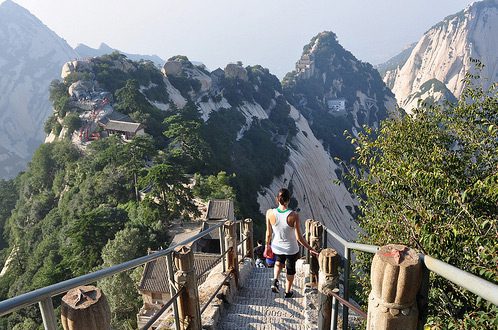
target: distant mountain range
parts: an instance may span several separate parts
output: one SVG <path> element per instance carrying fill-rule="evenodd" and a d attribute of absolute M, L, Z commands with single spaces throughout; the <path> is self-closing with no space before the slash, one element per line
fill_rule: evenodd
<path fill-rule="evenodd" d="M 45 135 L 43 131 L 44 122 L 52 112 L 51 105 L 48 99 L 48 90 L 51 80 L 60 78 L 61 68 L 64 63 L 72 59 L 99 56 L 116 50 L 103 43 L 97 50 L 81 44 L 73 50 L 66 41 L 61 38 L 27 10 L 10 0 L 0 3 L 0 96 L 0 167 L 0 178 L 9 178 L 14 176 L 25 169 L 35 150 L 43 141 Z M 164 61 L 157 56 L 126 54 L 132 59 L 138 60 L 144 59 L 153 61 L 158 67 L 163 65 Z"/>
<path fill-rule="evenodd" d="M 450 93 L 459 98 L 464 86 L 463 79 L 472 67 L 470 58 L 479 59 L 486 66 L 480 73 L 484 87 L 498 80 L 498 17 L 498 0 L 487 0 L 472 3 L 465 9 L 453 15 L 447 17 L 427 31 L 417 43 L 392 59 L 378 67 L 387 85 L 392 88 L 399 105 L 408 111 L 417 105 L 418 99 L 417 95 L 426 95 L 421 90 L 427 82 L 435 79 L 441 83 L 440 87 L 445 86 L 446 90 L 439 89 L 438 95 L 446 95 Z"/>
<path fill-rule="evenodd" d="M 35 149 L 40 145 L 44 138 L 43 127 L 44 122 L 51 112 L 51 105 L 48 99 L 48 89 L 51 81 L 60 75 L 61 64 L 78 56 L 74 50 L 64 41 L 27 10 L 11 1 L 7 0 L 0 5 L 0 139 L 0 178 L 12 177 L 25 168 L 26 164 L 31 158 Z"/>
<path fill-rule="evenodd" d="M 35 149 L 44 140 L 43 126 L 46 119 L 52 112 L 47 90 L 51 80 L 59 78 L 62 65 L 69 60 L 99 56 L 116 50 L 103 43 L 96 49 L 80 44 L 74 49 L 25 9 L 10 0 L 6 0 L 0 6 L 0 120 L 0 178 L 12 177 L 25 168 Z M 306 46 L 294 72 L 288 74 L 282 83 L 286 98 L 309 122 L 311 129 L 331 155 L 348 159 L 352 152 L 342 135 L 343 129 L 355 134 L 364 123 L 374 125 L 387 116 L 387 110 L 394 108 L 394 100 L 382 84 L 378 83 L 375 70 L 368 64 L 356 60 L 353 55 L 342 48 L 328 32 L 314 38 L 311 44 Z M 421 97 L 430 97 L 433 102 L 458 97 L 462 89 L 462 79 L 470 67 L 470 57 L 479 58 L 486 66 L 481 75 L 491 81 L 497 81 L 498 60 L 496 56 L 498 44 L 498 0 L 488 0 L 475 3 L 459 13 L 448 17 L 427 31 L 421 39 L 387 62 L 376 67 L 382 75 L 385 82 L 392 90 L 400 106 L 408 110 L 415 106 Z M 150 59 L 158 68 L 165 62 L 158 56 L 126 54 L 131 60 Z M 318 50 L 313 48 L 316 42 L 322 45 Z M 340 63 L 341 58 L 348 58 L 349 62 Z M 190 61 L 195 66 L 201 63 Z M 323 124 L 331 121 L 332 126 Z"/>
<path fill-rule="evenodd" d="M 101 43 L 99 48 L 95 49 L 88 46 L 84 44 L 78 44 L 74 49 L 80 58 L 90 58 L 112 53 L 112 52 L 117 51 L 125 55 L 130 59 L 136 61 L 145 60 L 149 60 L 153 62 L 160 68 L 166 61 L 156 55 L 146 55 L 134 54 L 126 53 L 111 47 L 104 43 Z"/>

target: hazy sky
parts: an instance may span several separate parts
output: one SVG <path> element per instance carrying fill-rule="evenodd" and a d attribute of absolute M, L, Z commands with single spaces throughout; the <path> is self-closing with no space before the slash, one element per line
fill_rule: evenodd
<path fill-rule="evenodd" d="M 211 70 L 239 60 L 246 64 L 261 64 L 280 77 L 293 68 L 302 51 L 302 47 L 316 34 L 325 30 L 334 31 L 338 36 L 339 42 L 359 59 L 375 64 L 385 61 L 410 43 L 418 40 L 425 31 L 445 17 L 463 9 L 473 1 L 467 0 L 254 0 L 94 0 L 79 1 L 58 0 L 13 0 L 29 10 L 74 47 L 80 42 L 96 48 L 102 41 L 113 47 L 129 53 L 156 54 L 165 59 L 178 54 L 186 55 L 191 59 L 205 63 Z"/>

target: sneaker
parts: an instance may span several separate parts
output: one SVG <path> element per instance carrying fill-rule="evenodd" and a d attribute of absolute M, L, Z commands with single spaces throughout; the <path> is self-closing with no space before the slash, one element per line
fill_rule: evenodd
<path fill-rule="evenodd" d="M 293 297 L 294 293 L 295 292 L 291 291 L 289 292 L 285 292 L 285 298 L 291 298 Z"/>
<path fill-rule="evenodd" d="M 271 289 L 274 293 L 278 293 L 279 291 L 279 283 L 278 279 L 274 279 L 271 286 Z"/>

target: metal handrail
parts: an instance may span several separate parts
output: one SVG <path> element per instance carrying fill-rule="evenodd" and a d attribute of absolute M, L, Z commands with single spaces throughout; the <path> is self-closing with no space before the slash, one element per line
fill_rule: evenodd
<path fill-rule="evenodd" d="M 477 276 L 460 269 L 447 263 L 434 258 L 428 255 L 419 254 L 420 258 L 427 269 L 441 276 L 447 280 L 477 295 L 498 306 L 498 285 L 485 280 Z M 350 269 L 351 249 L 374 254 L 378 251 L 380 247 L 376 245 L 372 245 L 350 242 L 344 239 L 336 233 L 322 224 L 325 232 L 329 234 L 340 243 L 344 246 L 344 279 L 343 283 L 344 291 L 342 299 L 336 294 L 332 295 L 343 305 L 343 329 L 347 329 L 348 325 L 348 308 L 352 308 L 349 302 L 349 275 Z M 337 312 L 334 307 L 332 315 L 336 322 L 337 316 Z M 336 324 L 333 325 L 335 330 Z"/>
<path fill-rule="evenodd" d="M 232 271 L 229 271 L 222 282 L 211 296 L 210 298 L 204 305 L 200 310 L 201 316 L 206 309 L 217 294 L 226 282 L 228 278 L 232 275 Z"/>
<path fill-rule="evenodd" d="M 197 276 L 198 279 L 202 278 L 205 274 L 213 269 L 227 253 L 231 251 L 231 248 L 230 248 L 218 256 L 215 261 L 210 264 L 203 272 L 198 275 Z"/>
<path fill-rule="evenodd" d="M 149 320 L 140 330 L 146 330 L 150 328 L 159 318 L 174 302 L 178 297 L 185 289 L 185 287 L 183 286 L 168 300 L 169 301 L 160 308 Z"/>
<path fill-rule="evenodd" d="M 367 313 L 366 313 L 362 310 L 350 302 L 345 300 L 336 293 L 336 292 L 331 291 L 329 292 L 328 292 L 331 296 L 336 298 L 339 302 L 345 305 L 346 305 L 361 317 L 361 318 L 366 319 L 367 317 Z"/>
<path fill-rule="evenodd" d="M 225 220 L 173 246 L 163 250 L 113 266 L 87 274 L 29 292 L 0 302 L 0 316 L 10 313 L 18 309 L 43 301 L 52 297 L 68 291 L 73 288 L 95 282 L 99 280 L 145 264 L 171 253 L 178 247 L 194 242 L 224 225 L 229 220 Z"/>

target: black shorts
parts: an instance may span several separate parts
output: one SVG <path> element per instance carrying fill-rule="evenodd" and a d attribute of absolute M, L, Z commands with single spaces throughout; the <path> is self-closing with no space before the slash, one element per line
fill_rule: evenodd
<path fill-rule="evenodd" d="M 296 273 L 296 266 L 295 268 L 296 262 L 300 257 L 300 253 L 299 252 L 293 255 L 282 255 L 276 254 L 276 262 L 283 264 L 285 263 L 286 271 L 287 275 L 295 275 Z"/>

